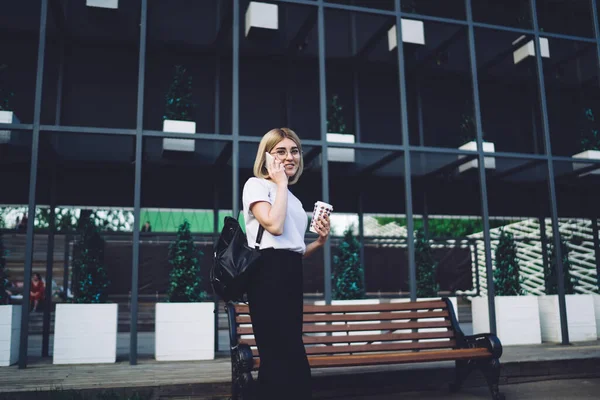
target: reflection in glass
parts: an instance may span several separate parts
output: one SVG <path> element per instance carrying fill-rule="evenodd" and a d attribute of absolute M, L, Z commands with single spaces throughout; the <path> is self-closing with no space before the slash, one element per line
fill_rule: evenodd
<path fill-rule="evenodd" d="M 598 65 L 596 44 L 558 39 L 551 39 L 551 58 L 544 60 L 544 71 L 548 112 L 552 146 L 553 153 L 558 155 L 584 157 L 593 157 L 593 151 L 600 151 L 600 93 L 598 89 Z"/>
<path fill-rule="evenodd" d="M 532 38 L 515 33 L 475 28 L 475 38 L 480 100 L 484 140 L 494 144 L 496 151 L 531 153 L 540 154 L 544 152 L 537 74 Z M 551 56 L 555 59 L 554 47 L 550 46 L 548 54 L 542 45 L 542 55 L 545 61 Z M 548 45 L 548 39 L 541 38 L 543 44 Z"/>

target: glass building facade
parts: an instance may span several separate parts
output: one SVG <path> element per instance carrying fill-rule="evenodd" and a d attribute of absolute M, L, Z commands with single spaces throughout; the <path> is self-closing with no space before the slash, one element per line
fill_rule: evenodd
<path fill-rule="evenodd" d="M 598 291 L 598 219 L 600 159 L 600 95 L 599 90 L 600 24 L 597 0 L 485 0 L 283 0 L 279 1 L 217 0 L 187 1 L 136 0 L 120 1 L 117 10 L 86 6 L 86 1 L 32 0 L 6 3 L 0 16 L 0 99 L 3 111 L 0 123 L 0 205 L 26 205 L 30 216 L 43 207 L 77 206 L 132 210 L 134 229 L 120 234 L 120 239 L 131 244 L 131 293 L 134 304 L 140 291 L 141 228 L 149 209 L 228 210 L 238 216 L 243 182 L 250 177 L 259 140 L 271 127 L 290 126 L 303 139 L 304 175 L 293 189 L 309 212 L 317 199 L 332 203 L 337 213 L 402 215 L 406 221 L 406 278 L 398 276 L 394 289 L 415 296 L 414 228 L 416 221 L 439 215 L 481 217 L 482 229 L 475 253 L 479 254 L 475 286 L 486 288 L 493 314 L 493 219 L 526 220 L 538 224 L 533 231 L 524 229 L 518 239 L 540 246 L 579 236 L 586 251 L 580 279 L 587 291 Z M 327 246 L 319 256 L 324 260 L 316 283 L 325 300 L 331 300 L 332 246 Z M 34 220 L 30 217 L 25 232 L 25 282 L 34 263 Z M 169 125 L 165 120 L 187 120 L 196 126 Z M 219 218 L 214 219 L 214 233 L 219 231 Z"/>

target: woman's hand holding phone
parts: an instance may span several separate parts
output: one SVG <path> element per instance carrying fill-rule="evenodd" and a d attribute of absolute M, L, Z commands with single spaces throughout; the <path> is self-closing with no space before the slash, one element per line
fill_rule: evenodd
<path fill-rule="evenodd" d="M 288 178 L 286 174 L 283 163 L 274 157 L 269 153 L 265 151 L 266 161 L 266 165 L 269 175 L 273 182 L 277 184 L 286 184 L 287 186 Z"/>

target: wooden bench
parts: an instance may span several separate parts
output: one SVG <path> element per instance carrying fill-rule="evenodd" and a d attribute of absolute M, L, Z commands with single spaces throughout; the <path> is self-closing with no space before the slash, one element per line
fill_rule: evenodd
<path fill-rule="evenodd" d="M 341 305 L 304 305 L 303 339 L 311 368 L 368 366 L 375 365 L 445 361 L 456 361 L 456 379 L 450 386 L 451 391 L 457 391 L 471 371 L 477 367 L 483 372 L 494 400 L 505 398 L 498 389 L 502 348 L 499 338 L 492 334 L 465 336 L 459 327 L 452 304 L 446 297 L 440 300 L 409 302 L 394 302 L 379 304 Z M 253 335 L 248 305 L 228 303 L 226 307 L 229 322 L 232 366 L 232 399 L 249 399 L 253 382 L 251 371 L 257 370 L 260 364 L 260 357 Z"/>

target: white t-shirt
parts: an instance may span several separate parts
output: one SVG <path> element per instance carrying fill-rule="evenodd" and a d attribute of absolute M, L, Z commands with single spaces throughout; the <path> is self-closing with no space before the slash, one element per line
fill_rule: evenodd
<path fill-rule="evenodd" d="M 306 247 L 304 240 L 305 233 L 308 225 L 308 217 L 299 199 L 292 194 L 288 188 L 288 198 L 286 216 L 282 235 L 276 236 L 271 234 L 266 230 L 264 231 L 260 245 L 260 249 L 272 248 L 289 250 L 304 254 Z M 254 247 L 256 243 L 256 238 L 260 224 L 250 210 L 250 205 L 256 202 L 265 201 L 272 205 L 275 200 L 277 192 L 277 185 L 272 181 L 256 177 L 252 177 L 245 184 L 242 197 L 247 240 L 250 247 Z"/>

